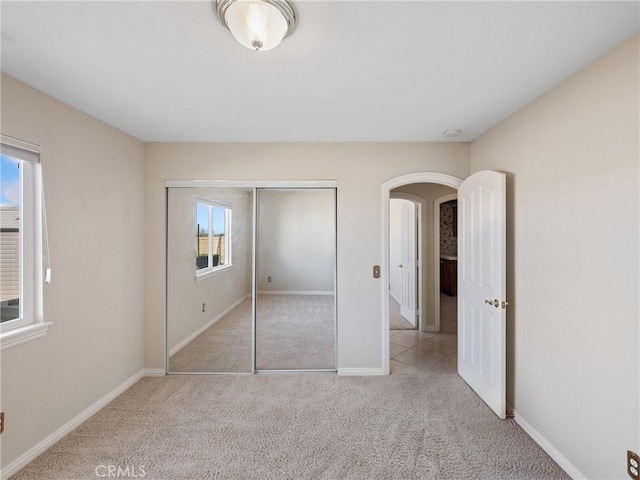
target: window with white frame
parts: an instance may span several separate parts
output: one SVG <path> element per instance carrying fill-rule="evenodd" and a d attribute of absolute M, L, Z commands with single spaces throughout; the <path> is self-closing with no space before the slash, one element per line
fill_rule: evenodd
<path fill-rule="evenodd" d="M 195 243 L 196 265 L 196 275 L 201 276 L 220 269 L 230 266 L 232 258 L 231 249 L 231 224 L 232 212 L 231 207 L 201 199 L 196 200 L 196 236 Z"/>
<path fill-rule="evenodd" d="M 44 335 L 51 323 L 44 323 L 42 317 L 42 283 L 43 279 L 42 256 L 42 219 L 40 155 L 38 147 L 3 135 L 0 154 L 0 342 L 1 350 Z"/>

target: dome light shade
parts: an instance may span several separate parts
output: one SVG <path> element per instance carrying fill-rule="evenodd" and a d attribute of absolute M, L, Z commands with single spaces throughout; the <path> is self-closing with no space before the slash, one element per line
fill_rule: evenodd
<path fill-rule="evenodd" d="M 275 47 L 288 35 L 292 32 L 295 26 L 295 14 L 290 4 L 283 0 L 216 0 L 216 9 L 221 22 L 229 29 L 238 42 L 250 49 L 258 51 L 266 51 Z"/>

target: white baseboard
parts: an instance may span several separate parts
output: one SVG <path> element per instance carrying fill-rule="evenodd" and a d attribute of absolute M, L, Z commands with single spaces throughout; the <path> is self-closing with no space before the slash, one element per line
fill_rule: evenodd
<path fill-rule="evenodd" d="M 507 405 L 508 409 L 512 412 L 514 420 L 554 461 L 574 480 L 586 480 L 587 477 L 580 472 L 573 464 L 521 415 L 510 405 Z"/>
<path fill-rule="evenodd" d="M 321 295 L 330 296 L 334 295 L 334 291 L 258 291 L 257 293 L 260 295 L 317 295 Z"/>
<path fill-rule="evenodd" d="M 79 426 L 134 384 L 142 378 L 146 376 L 165 376 L 164 369 L 142 369 L 119 385 L 81 413 L 59 428 L 40 442 L 2 469 L 0 479 L 6 480 L 36 458 L 61 439 Z"/>
<path fill-rule="evenodd" d="M 401 302 L 391 291 L 390 289 L 389 292 L 389 293 L 392 298 L 399 304 L 401 304 Z"/>
<path fill-rule="evenodd" d="M 251 298 L 251 294 L 247 294 L 242 297 L 237 301 L 229 307 L 219 314 L 213 318 L 204 325 L 180 342 L 170 349 L 169 356 L 173 356 L 175 354 L 196 338 L 198 336 L 235 308 L 247 298 Z"/>
<path fill-rule="evenodd" d="M 340 376 L 381 376 L 385 375 L 384 370 L 381 366 L 380 368 L 338 368 L 336 373 Z"/>

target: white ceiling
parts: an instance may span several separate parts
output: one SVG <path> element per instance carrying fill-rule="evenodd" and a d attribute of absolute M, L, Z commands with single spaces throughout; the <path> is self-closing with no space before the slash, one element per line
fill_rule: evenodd
<path fill-rule="evenodd" d="M 256 53 L 241 46 L 219 22 L 210 1 L 89 2 L 1 2 L 2 47 L 1 70 L 143 141 L 447 141 L 441 132 L 457 128 L 463 132 L 455 141 L 470 141 L 639 31 L 639 2 L 504 2 L 294 1 L 299 20 L 297 28 L 277 49 Z"/>

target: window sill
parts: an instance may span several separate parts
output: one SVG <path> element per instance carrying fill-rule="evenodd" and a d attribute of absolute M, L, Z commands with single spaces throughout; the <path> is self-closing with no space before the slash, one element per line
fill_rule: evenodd
<path fill-rule="evenodd" d="M 200 273 L 196 273 L 196 282 L 198 282 L 206 279 L 216 275 L 225 271 L 231 268 L 234 265 L 230 264 L 232 265 L 227 265 L 219 267 Z"/>
<path fill-rule="evenodd" d="M 0 334 L 0 351 L 2 351 L 27 342 L 34 340 L 47 334 L 49 327 L 54 324 L 51 322 L 44 322 L 42 323 L 31 324 L 23 327 L 16 328 Z"/>

